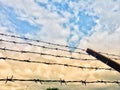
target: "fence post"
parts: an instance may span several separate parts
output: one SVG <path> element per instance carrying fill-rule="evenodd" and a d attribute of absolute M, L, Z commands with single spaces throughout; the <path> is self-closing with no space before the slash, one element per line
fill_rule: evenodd
<path fill-rule="evenodd" d="M 99 53 L 91 49 L 87 48 L 86 52 L 90 55 L 91 55 L 101 61 L 107 65 L 111 67 L 120 73 L 120 64 L 114 61 L 109 58 L 105 57 L 107 56 L 102 55 Z"/>

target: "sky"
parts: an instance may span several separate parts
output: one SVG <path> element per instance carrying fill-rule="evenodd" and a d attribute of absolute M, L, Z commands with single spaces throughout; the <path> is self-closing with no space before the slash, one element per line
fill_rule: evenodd
<path fill-rule="evenodd" d="M 118 55 L 120 55 L 120 4 L 120 0 L 0 0 L 0 33 L 3 33 L 12 35 L 16 35 L 22 37 L 26 37 L 30 38 L 44 41 L 58 44 L 67 45 L 69 46 L 68 50 L 74 52 L 78 50 L 70 47 L 82 48 L 86 49 L 91 48 L 97 51 L 111 53 Z M 70 80 L 79 79 L 96 80 L 101 79 L 116 80 L 116 79 L 120 80 L 119 73 L 115 72 L 111 73 L 112 72 L 100 71 L 82 71 L 78 69 L 61 67 L 56 66 L 54 67 L 50 67 L 46 65 L 35 65 L 21 64 L 17 64 L 17 66 L 15 62 L 6 62 L 1 60 L 0 62 L 1 72 L 0 77 L 4 78 L 5 74 L 10 76 L 14 73 L 14 76 L 23 78 L 30 77 L 38 77 L 50 79 L 53 78 L 53 79 L 58 78 L 56 79 L 62 78 Z M 0 51 L 0 56 L 7 56 L 19 58 L 31 58 L 36 60 L 39 59 L 56 62 L 63 63 L 65 62 L 77 65 L 82 65 L 91 66 L 96 65 L 96 62 L 91 62 L 87 63 L 83 62 L 75 61 L 60 60 L 52 57 L 40 57 L 36 55 L 27 54 L 27 55 Z M 5 90 L 45 90 L 45 88 L 52 86 L 54 87 L 57 85 L 53 85 L 47 84 L 43 85 L 35 84 L 33 83 L 26 88 L 28 84 L 24 83 L 11 83 L 7 85 L 0 83 L 4 87 L 0 87 L 0 89 Z M 74 85 L 62 86 L 58 84 L 57 87 L 61 90 L 88 90 L 88 88 L 91 90 L 119 90 L 120 87 L 113 85 L 103 85 L 103 87 L 100 85 L 88 85 L 87 87 L 80 85 Z M 61 52 L 57 52 L 53 51 L 25 45 L 15 45 L 2 42 L 0 47 L 7 47 L 13 49 L 25 50 L 38 51 L 62 55 L 69 55 L 69 53 Z M 20 41 L 24 42 L 24 40 L 10 38 L 4 36 L 0 36 L 1 39 Z M 106 66 L 99 62 L 96 66 Z M 72 75 L 69 74 L 72 69 Z M 46 44 L 40 43 L 42 46 Z M 81 56 L 75 55 L 77 58 Z M 39 44 L 34 42 L 30 43 Z M 53 45 L 49 47 L 54 47 Z"/>

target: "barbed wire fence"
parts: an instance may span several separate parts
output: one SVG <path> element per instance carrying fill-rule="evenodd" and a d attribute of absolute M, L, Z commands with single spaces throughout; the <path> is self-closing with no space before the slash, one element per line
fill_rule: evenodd
<path fill-rule="evenodd" d="M 81 60 L 86 62 L 91 61 L 97 61 L 97 59 L 90 58 L 86 58 L 86 56 L 89 57 L 89 55 L 85 52 L 86 50 L 82 48 L 71 47 L 66 45 L 57 44 L 49 42 L 42 41 L 40 40 L 36 40 L 24 37 L 20 37 L 18 36 L 12 35 L 1 33 L 0 32 L 0 36 L 3 36 L 8 37 L 21 39 L 25 41 L 26 42 L 17 41 L 13 40 L 9 40 L 0 38 L 0 42 L 2 42 L 10 44 L 10 43 L 13 44 L 24 45 L 28 45 L 34 47 L 38 47 L 49 50 L 53 50 L 65 52 L 72 53 L 80 55 L 85 55 L 84 58 L 79 58 L 71 56 L 55 54 L 51 53 L 46 53 L 34 51 L 23 50 L 7 48 L 8 47 L 0 47 L 0 51 L 7 52 L 19 53 L 23 54 L 28 53 L 35 55 L 36 54 L 40 56 L 49 56 L 61 59 L 79 60 L 81 61 Z M 0 78 L 0 82 L 5 82 L 6 85 L 9 82 L 31 82 L 40 83 L 42 84 L 46 82 L 47 83 L 60 83 L 62 85 L 63 83 L 67 85 L 69 83 L 79 83 L 83 85 L 92 84 L 115 84 L 120 85 L 120 81 L 118 80 L 112 80 L 114 81 L 108 80 L 98 80 L 92 81 L 80 80 L 76 81 L 78 80 L 65 80 L 61 79 L 57 80 L 48 79 L 50 80 L 45 79 L 47 80 L 39 79 L 23 79 L 13 78 L 13 76 L 12 75 L 9 79 L 8 77 L 3 79 L 4 78 Z M 18 62 L 25 63 L 31 63 L 42 64 L 51 65 L 49 66 L 54 65 L 67 67 L 70 68 L 68 67 L 78 68 L 82 70 L 84 69 L 93 70 L 100 70 L 111 71 L 115 71 L 115 70 L 111 68 L 97 67 L 89 67 L 81 65 L 81 66 L 65 63 L 56 63 L 44 61 L 40 61 L 36 60 L 38 61 L 31 59 L 21 59 L 13 58 L 6 56 L 7 57 L 3 56 L 0 56 L 0 60 L 9 61 L 14 61 L 20 63 Z M 113 59 L 119 61 L 120 59 L 120 55 L 112 54 L 101 52 L 98 53 L 104 54 L 110 56 L 114 56 L 110 59 Z M 44 43 L 49 45 L 36 44 L 35 44 L 27 41 L 37 42 L 38 43 Z M 68 49 L 69 48 L 77 49 L 79 51 L 72 52 L 69 50 Z M 52 45 L 55 47 L 50 47 Z M 64 48 L 62 47 L 66 48 L 68 48 L 66 49 L 62 49 Z"/>

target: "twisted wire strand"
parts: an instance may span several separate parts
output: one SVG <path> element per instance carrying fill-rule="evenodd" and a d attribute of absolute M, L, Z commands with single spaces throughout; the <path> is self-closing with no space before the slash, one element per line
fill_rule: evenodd
<path fill-rule="evenodd" d="M 88 54 L 81 52 L 75 52 L 77 51 L 73 52 L 72 52 L 68 50 L 57 48 L 58 47 L 55 48 L 42 45 L 37 45 L 32 43 L 24 42 L 19 42 L 15 41 L 7 40 L 0 39 L 1 42 L 4 42 L 16 44 L 28 45 L 32 46 L 39 47 L 52 50 L 58 50 L 71 53 L 75 53 L 79 54 L 88 55 Z"/>
<path fill-rule="evenodd" d="M 117 55 L 108 53 L 102 52 L 97 52 L 99 53 L 111 56 L 119 57 L 118 58 L 120 61 L 120 55 Z"/>
<path fill-rule="evenodd" d="M 12 61 L 24 62 L 29 63 L 36 63 L 40 64 L 53 65 L 64 66 L 68 67 L 81 68 L 83 70 L 84 69 L 88 69 L 99 70 L 103 70 L 116 71 L 111 68 L 95 67 L 90 67 L 80 66 L 68 64 L 56 63 L 46 62 L 38 61 L 27 59 L 28 60 L 24 59 L 18 59 L 6 57 L 0 57 L 0 59 Z"/>
<path fill-rule="evenodd" d="M 13 78 L 13 74 L 9 79 L 8 77 L 5 79 L 0 79 L 1 82 L 5 82 L 6 85 L 8 82 L 29 82 L 42 83 L 40 84 L 47 83 L 60 83 L 62 86 L 63 82 L 66 86 L 68 82 L 69 83 L 79 83 L 86 86 L 88 84 L 116 84 L 120 86 L 120 81 L 118 80 L 111 81 L 109 80 L 97 80 L 93 81 L 79 80 L 67 80 L 61 79 L 57 80 L 49 79 L 50 80 L 46 79 L 47 80 L 41 79 L 16 79 L 18 78 L 15 79 Z"/>
<path fill-rule="evenodd" d="M 37 52 L 29 51 L 21 50 L 17 50 L 4 48 L 0 48 L 0 50 L 13 52 L 24 53 L 37 54 L 37 55 L 46 56 L 50 56 L 60 58 L 64 58 L 68 59 L 79 60 L 88 61 L 89 60 L 90 61 L 97 60 L 97 59 L 83 58 L 78 58 L 66 56 L 58 55 L 45 53 Z"/>

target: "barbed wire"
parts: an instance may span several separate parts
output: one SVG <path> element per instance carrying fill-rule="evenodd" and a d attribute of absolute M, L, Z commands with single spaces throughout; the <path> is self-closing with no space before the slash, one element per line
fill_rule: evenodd
<path fill-rule="evenodd" d="M 29 59 L 18 59 L 7 57 L 0 57 L 0 59 L 7 60 L 16 61 L 30 63 L 36 63 L 40 64 L 53 65 L 64 66 L 68 67 L 81 68 L 82 70 L 85 69 L 89 69 L 93 70 L 91 69 L 98 70 L 103 70 L 116 71 L 111 68 L 95 67 L 90 67 L 80 66 L 67 64 L 57 63 L 45 62 L 37 61 Z"/>
<path fill-rule="evenodd" d="M 57 44 L 49 42 L 44 42 L 46 41 L 32 39 L 24 37 L 22 37 L 14 35 L 10 35 L 2 33 L 0 33 L 1 36 L 5 36 L 15 38 L 19 38 L 20 39 L 32 41 L 39 42 L 51 45 L 59 46 L 60 47 L 64 47 L 76 49 L 81 50 L 86 52 L 86 49 L 81 48 L 73 47 L 66 45 Z M 110 54 L 110 53 L 98 52 L 100 53 L 112 56 L 115 56 L 120 57 L 120 55 Z"/>
<path fill-rule="evenodd" d="M 119 57 L 120 60 L 120 55 L 117 55 L 108 53 L 102 52 L 97 52 L 99 53 L 107 55 Z"/>
<path fill-rule="evenodd" d="M 7 40 L 0 39 L 1 43 L 2 41 L 5 42 L 16 44 L 20 44 L 24 45 L 22 44 L 27 45 L 38 47 L 45 48 L 45 49 L 58 50 L 67 52 L 71 53 L 75 53 L 84 55 L 88 55 L 88 54 L 80 52 L 71 52 L 68 50 L 56 48 L 53 48 L 42 45 L 38 45 L 30 43 L 23 42 L 19 42 Z M 116 57 L 110 59 L 119 60 L 120 60 L 120 58 L 114 58 Z"/>
<path fill-rule="evenodd" d="M 6 42 L 16 44 L 28 45 L 38 47 L 45 48 L 45 49 L 58 50 L 71 53 L 75 53 L 79 54 L 88 55 L 88 54 L 81 52 L 75 52 L 77 51 L 72 52 L 69 50 L 62 49 L 55 47 L 55 48 L 42 45 L 38 45 L 31 43 L 26 42 L 28 43 L 25 42 L 20 42 L 8 40 L 0 39 L 1 42 Z"/>
<path fill-rule="evenodd" d="M 24 37 L 17 36 L 13 35 L 3 34 L 5 33 L 0 33 L 0 35 L 5 36 L 16 38 L 19 38 L 20 39 L 32 41 L 39 42 L 51 45 L 53 45 L 57 46 L 70 48 L 77 49 L 84 51 L 87 51 L 85 49 L 73 47 L 66 45 L 57 44 L 49 42 L 44 42 L 46 41 L 32 39 Z"/>
<path fill-rule="evenodd" d="M 8 81 L 11 82 L 33 82 L 42 84 L 47 83 L 60 83 L 62 85 L 63 84 L 67 85 L 69 83 L 79 83 L 86 86 L 88 84 L 116 84 L 120 86 L 120 81 L 118 80 L 111 81 L 109 80 L 97 80 L 93 81 L 81 80 L 67 80 L 61 79 L 57 80 L 49 79 L 50 80 L 46 79 L 48 80 L 40 79 L 16 79 L 18 78 L 14 79 L 13 76 L 13 74 L 9 79 L 8 77 L 5 79 L 0 79 L 0 81 L 5 82 L 6 85 L 8 82 Z"/>
<path fill-rule="evenodd" d="M 79 60 L 87 61 L 90 60 L 88 61 L 97 60 L 97 59 L 83 58 L 78 58 L 66 56 L 58 55 L 45 53 L 37 52 L 29 51 L 21 50 L 17 50 L 4 48 L 0 48 L 0 50 L 14 52 L 22 53 L 26 53 L 37 54 L 43 56 L 50 56 L 60 58 L 64 58 L 68 59 Z"/>
<path fill-rule="evenodd" d="M 96 60 L 98 59 L 85 58 L 78 58 L 65 56 L 59 55 L 50 54 L 46 53 L 35 52 L 20 50 L 22 51 L 18 50 L 8 49 L 4 48 L 0 48 L 0 50 L 9 51 L 23 53 L 28 53 L 37 54 L 45 56 L 51 56 L 61 58 L 66 58 L 71 59 L 78 60 L 89 61 L 87 60 L 91 61 Z M 120 60 L 119 58 L 112 58 L 110 59 Z"/>

